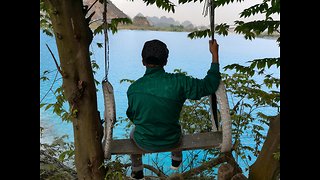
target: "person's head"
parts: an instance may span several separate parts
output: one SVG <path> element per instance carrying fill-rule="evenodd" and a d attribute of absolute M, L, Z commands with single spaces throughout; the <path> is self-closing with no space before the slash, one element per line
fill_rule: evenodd
<path fill-rule="evenodd" d="M 145 43 L 143 47 L 141 55 L 142 55 L 142 59 L 143 65 L 147 66 L 152 65 L 160 66 L 164 66 L 167 64 L 167 60 L 169 52 L 169 51 L 167 48 L 166 44 L 159 40 L 154 39 L 146 42 Z"/>

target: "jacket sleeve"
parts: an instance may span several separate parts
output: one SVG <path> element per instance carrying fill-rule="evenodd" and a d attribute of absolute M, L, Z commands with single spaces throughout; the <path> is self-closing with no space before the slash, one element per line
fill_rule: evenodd
<path fill-rule="evenodd" d="M 219 64 L 217 63 L 211 63 L 211 66 L 207 73 L 207 75 L 202 79 L 193 78 L 188 76 L 184 76 L 182 83 L 183 95 L 185 99 L 198 100 L 202 97 L 212 94 L 217 90 L 220 83 L 221 77 L 221 75 L 219 71 Z"/>
<path fill-rule="evenodd" d="M 126 114 L 130 121 L 134 120 L 133 119 L 131 110 L 130 105 L 127 109 Z"/>
<path fill-rule="evenodd" d="M 127 95 L 128 103 L 128 107 L 126 111 L 126 114 L 130 121 L 133 121 L 133 118 L 132 105 L 131 106 L 132 101 L 129 97 L 128 92 L 129 94 L 129 90 L 128 89 Z"/>

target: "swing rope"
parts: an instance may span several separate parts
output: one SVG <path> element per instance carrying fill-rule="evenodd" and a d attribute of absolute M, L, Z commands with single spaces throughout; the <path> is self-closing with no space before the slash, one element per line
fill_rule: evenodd
<path fill-rule="evenodd" d="M 208 14 L 209 9 L 210 11 L 210 27 L 212 40 L 214 40 L 214 27 L 215 21 L 214 23 L 214 18 L 215 12 L 214 14 L 215 7 L 214 0 L 205 0 L 204 5 L 203 11 L 202 13 L 204 16 L 205 18 Z"/>
<path fill-rule="evenodd" d="M 214 131 L 222 131 L 222 142 L 220 146 L 221 153 L 222 152 L 227 152 L 231 151 L 232 145 L 232 125 L 231 121 L 229 104 L 225 86 L 223 82 L 224 81 L 220 81 L 220 84 L 216 92 L 216 93 L 210 95 L 209 98 L 211 107 L 211 112 L 213 117 L 212 126 Z M 214 40 L 215 24 L 214 18 L 215 13 L 214 13 L 216 5 L 213 0 L 205 0 L 203 12 L 203 16 L 207 16 L 208 12 L 209 9 L 210 11 L 210 24 L 211 36 L 212 40 Z M 221 124 L 219 124 L 217 110 L 218 112 L 217 104 L 219 104 L 220 108 Z"/>
<path fill-rule="evenodd" d="M 107 29 L 107 0 L 104 0 L 104 5 L 103 18 L 103 22 L 104 38 L 104 50 L 105 54 L 104 52 L 105 69 L 105 75 L 104 80 L 108 80 L 109 64 L 109 44 Z"/>
<path fill-rule="evenodd" d="M 213 131 L 217 131 L 221 129 L 219 127 L 218 114 L 217 101 L 217 97 L 215 93 L 214 93 L 210 95 L 209 94 L 210 107 L 212 122 L 212 127 Z M 211 39 L 214 40 L 214 13 L 215 5 L 213 0 L 205 0 L 204 4 L 203 13 L 201 13 L 205 16 L 209 15 L 208 14 L 209 9 L 210 11 L 210 21 Z"/>
<path fill-rule="evenodd" d="M 104 113 L 105 125 L 104 129 L 103 146 L 105 159 L 109 159 L 110 161 L 111 155 L 111 147 L 113 132 L 113 128 L 116 121 L 116 111 L 114 93 L 112 84 L 108 81 L 109 63 L 109 47 L 107 29 L 107 0 L 104 0 L 103 23 L 102 25 L 104 30 L 104 48 L 105 72 L 105 76 L 102 82 L 102 86 L 104 101 Z"/>
<path fill-rule="evenodd" d="M 214 93 L 209 97 L 212 103 L 211 102 L 212 106 L 212 110 L 213 116 L 216 126 L 217 130 L 219 130 L 218 120 L 217 107 L 217 97 L 215 93 Z M 215 6 L 213 2 L 213 0 L 211 1 L 209 1 L 208 5 L 210 5 L 210 20 L 211 34 L 212 42 L 214 39 L 214 14 L 215 14 L 214 12 Z"/>
<path fill-rule="evenodd" d="M 214 40 L 214 31 L 215 31 L 214 27 L 215 23 L 214 18 L 215 12 L 214 14 L 215 6 L 214 2 L 213 0 L 210 2 L 209 0 L 208 4 L 210 5 L 210 20 L 211 34 L 212 40 Z"/>

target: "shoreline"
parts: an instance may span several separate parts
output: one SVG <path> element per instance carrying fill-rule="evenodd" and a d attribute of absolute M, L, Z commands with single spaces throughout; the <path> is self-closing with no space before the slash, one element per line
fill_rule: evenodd
<path fill-rule="evenodd" d="M 177 26 L 163 27 L 145 26 L 139 26 L 131 24 L 119 24 L 117 27 L 118 30 L 133 30 L 150 31 L 154 31 L 173 32 L 184 32 L 191 33 L 191 32 L 204 30 L 206 29 L 195 29 L 197 28 L 190 29 L 186 29 L 182 26 Z M 269 35 L 266 33 L 261 33 L 261 34 L 256 36 L 255 38 L 270 39 L 276 40 L 280 37 L 280 33 L 274 32 L 273 34 Z M 99 25 L 97 23 L 93 23 L 90 27 L 93 32 Z M 229 29 L 228 34 L 236 34 L 241 35 L 241 34 L 234 31 L 234 29 Z"/>
<path fill-rule="evenodd" d="M 148 31 L 154 31 L 171 32 L 185 32 L 190 33 L 197 30 L 194 30 L 176 30 L 168 30 L 164 28 L 163 29 L 159 27 L 159 28 L 157 27 L 153 28 L 155 27 L 148 28 L 150 27 L 145 27 L 141 28 L 137 27 L 118 27 L 118 30 L 131 30 Z M 257 38 L 268 39 L 277 40 L 280 36 L 280 34 L 266 35 L 268 34 L 261 34 L 254 37 Z M 244 36 L 243 34 L 237 33 L 233 31 L 228 31 L 228 35 L 233 34 L 239 35 L 243 35 Z"/>

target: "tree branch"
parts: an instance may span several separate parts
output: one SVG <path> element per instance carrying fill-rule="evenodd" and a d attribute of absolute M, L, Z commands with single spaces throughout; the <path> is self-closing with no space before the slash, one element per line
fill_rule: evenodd
<path fill-rule="evenodd" d="M 191 177 L 195 175 L 199 174 L 204 171 L 215 166 L 228 161 L 227 160 L 227 159 L 225 155 L 222 155 L 217 158 L 212 159 L 209 161 L 203 163 L 199 166 L 183 173 L 182 172 L 182 176 L 185 178 L 188 177 Z"/>
<path fill-rule="evenodd" d="M 180 176 L 181 176 L 184 178 L 189 178 L 213 167 L 223 163 L 226 162 L 230 164 L 230 165 L 234 167 L 234 174 L 238 173 L 242 173 L 242 170 L 234 159 L 231 152 L 227 152 L 229 153 L 224 153 L 222 154 L 218 157 L 209 161 L 203 163 L 199 166 L 181 174 Z"/>
<path fill-rule="evenodd" d="M 50 91 L 51 89 L 52 91 L 53 86 L 56 81 L 57 76 L 58 72 L 57 72 L 54 78 L 53 82 L 50 87 L 49 89 L 40 101 L 40 104 L 46 96 L 47 96 Z"/>
<path fill-rule="evenodd" d="M 181 171 L 183 172 L 187 171 L 185 170 L 187 169 L 193 165 L 194 164 L 194 160 L 198 157 L 196 155 L 199 155 L 201 152 L 200 150 L 198 153 L 197 152 L 195 156 L 194 154 L 191 154 L 192 159 L 191 160 L 189 164 Z"/>
<path fill-rule="evenodd" d="M 148 169 L 153 172 L 159 177 L 162 179 L 166 179 L 167 176 L 157 169 L 150 165 L 144 164 L 143 163 L 144 168 Z M 123 167 L 127 168 L 132 165 L 130 164 L 132 163 L 128 163 L 123 165 L 125 166 Z"/>
<path fill-rule="evenodd" d="M 87 12 L 90 11 L 90 10 L 95 4 L 98 0 L 97 0 L 92 4 L 91 5 L 88 9 Z"/>
<path fill-rule="evenodd" d="M 60 66 L 59 66 L 55 57 L 48 45 L 47 43 L 46 45 L 47 47 L 50 52 L 50 54 L 51 54 L 53 58 L 58 71 L 59 71 L 62 76 L 63 78 L 64 76 L 60 68 Z"/>
<path fill-rule="evenodd" d="M 243 173 L 242 172 L 242 170 L 235 160 L 232 155 L 232 152 L 227 152 L 229 153 L 222 153 L 219 157 L 209 160 L 211 161 L 204 162 L 199 166 L 195 168 L 190 169 L 190 170 L 180 174 L 178 173 L 172 175 L 168 177 L 160 171 L 152 166 L 151 165 L 143 164 L 144 168 L 148 169 L 153 172 L 161 179 L 174 179 L 181 178 L 189 178 L 193 176 L 197 175 L 204 171 L 212 168 L 213 167 L 223 163 L 226 162 L 232 166 L 233 168 L 234 166 L 234 170 L 233 174 Z M 128 163 L 123 165 L 124 168 L 129 168 L 127 167 L 131 166 L 131 163 Z"/>

